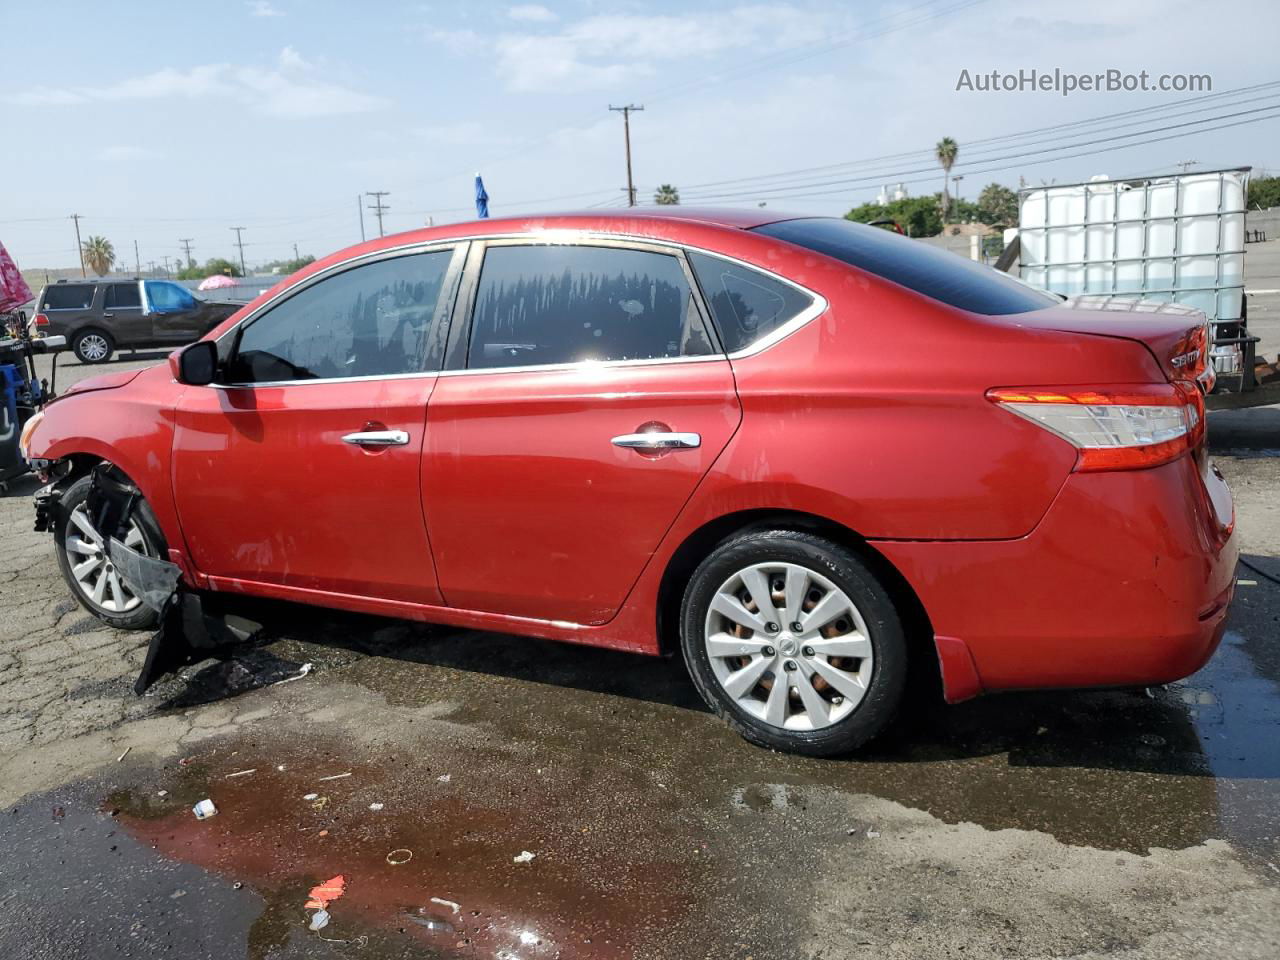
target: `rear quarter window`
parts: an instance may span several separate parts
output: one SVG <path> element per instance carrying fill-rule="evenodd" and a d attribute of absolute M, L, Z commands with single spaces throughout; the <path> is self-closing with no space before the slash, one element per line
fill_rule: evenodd
<path fill-rule="evenodd" d="M 733 354 L 765 341 L 813 304 L 813 298 L 801 290 L 777 278 L 738 263 L 710 255 L 689 251 L 688 256 L 727 353 Z"/>
<path fill-rule="evenodd" d="M 1060 303 L 1058 298 L 1033 288 L 998 271 L 957 255 L 888 231 L 837 218 L 814 218 L 784 221 L 757 227 L 755 231 L 832 257 L 953 307 L 982 315 L 1005 315 L 1035 311 Z"/>
<path fill-rule="evenodd" d="M 62 310 L 66 309 L 85 310 L 91 307 L 94 294 L 95 286 L 91 284 L 58 284 L 47 288 L 44 297 L 44 310 Z"/>

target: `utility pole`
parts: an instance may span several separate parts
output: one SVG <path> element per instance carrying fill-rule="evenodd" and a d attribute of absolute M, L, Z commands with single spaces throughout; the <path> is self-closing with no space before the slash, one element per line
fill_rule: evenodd
<path fill-rule="evenodd" d="M 232 227 L 230 229 L 237 233 L 237 244 L 240 254 L 240 261 L 242 276 L 247 275 L 243 251 L 242 232 L 245 228 L 243 227 Z"/>
<path fill-rule="evenodd" d="M 357 203 L 362 242 L 366 241 L 366 235 L 363 214 L 363 194 L 357 194 Z"/>
<path fill-rule="evenodd" d="M 140 260 L 139 250 L 136 238 L 134 242 L 135 250 L 135 274 L 139 276 L 141 275 Z"/>
<path fill-rule="evenodd" d="M 375 202 L 369 205 L 369 209 L 374 210 L 378 219 L 379 233 L 380 237 L 385 235 L 383 228 L 383 216 L 384 212 L 388 211 L 389 207 L 382 203 L 382 197 L 390 195 L 388 191 L 372 191 L 366 193 L 366 196 L 373 197 Z"/>
<path fill-rule="evenodd" d="M 169 262 L 170 258 L 168 255 L 163 257 L 164 265 L 164 274 L 167 279 L 170 274 Z"/>
<path fill-rule="evenodd" d="M 70 218 L 74 220 L 77 245 L 77 249 L 79 254 L 82 273 L 82 278 L 87 276 L 85 265 L 83 247 L 80 234 L 79 225 L 80 214 L 73 214 Z"/>
<path fill-rule="evenodd" d="M 1183 174 L 1187 173 L 1190 167 L 1200 164 L 1198 160 L 1186 160 L 1175 163 L 1175 166 L 1180 167 Z"/>
<path fill-rule="evenodd" d="M 191 244 L 195 238 L 180 238 L 179 243 L 184 247 L 187 267 L 191 267 L 193 265 L 193 261 L 191 257 Z"/>
<path fill-rule="evenodd" d="M 636 191 L 633 183 L 631 153 L 629 133 L 629 116 L 631 112 L 644 110 L 643 105 L 629 104 L 621 107 L 609 106 L 609 111 L 622 112 L 624 119 L 624 135 L 626 154 L 627 182 L 628 206 L 634 207 L 636 203 Z"/>
<path fill-rule="evenodd" d="M 295 256 L 295 261 L 300 260 L 300 256 L 297 243 L 295 242 L 293 245 Z"/>

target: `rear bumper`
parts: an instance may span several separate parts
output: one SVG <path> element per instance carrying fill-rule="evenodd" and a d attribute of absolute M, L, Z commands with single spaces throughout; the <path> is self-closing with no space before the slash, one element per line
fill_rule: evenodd
<path fill-rule="evenodd" d="M 1238 550 L 1230 491 L 1221 477 L 1189 456 L 1160 467 L 1140 471 L 1072 474 L 1041 523 L 1027 537 L 1009 541 L 927 542 L 882 542 L 875 544 L 917 591 L 936 633 L 948 699 L 955 701 L 983 691 L 1024 688 L 1145 685 L 1173 681 L 1196 671 L 1210 658 L 1222 637 L 1233 590 Z"/>

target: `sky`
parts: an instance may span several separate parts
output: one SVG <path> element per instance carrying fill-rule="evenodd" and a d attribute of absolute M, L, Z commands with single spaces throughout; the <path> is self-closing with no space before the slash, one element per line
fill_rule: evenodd
<path fill-rule="evenodd" d="M 321 256 L 359 241 L 362 194 L 387 190 L 386 233 L 473 218 L 474 174 L 483 173 L 493 216 L 623 205 L 626 180 L 622 116 L 608 106 L 644 105 L 630 120 L 634 177 L 642 203 L 664 182 L 678 187 L 683 201 L 840 215 L 901 180 L 911 195 L 941 190 L 942 174 L 929 151 L 943 135 L 957 140 L 960 195 L 973 200 L 982 185 L 1081 181 L 1098 174 L 1133 176 L 1171 172 L 1185 160 L 1207 169 L 1248 165 L 1280 172 L 1280 108 L 1280 86 L 1177 106 L 1195 93 L 956 89 L 961 77 L 1017 70 L 1208 74 L 1215 94 L 1280 80 L 1271 41 L 1280 34 L 1280 5 L 1271 0 L 1239 0 L 1228 7 L 1181 0 L 1117 3 L 1112 0 L 901 0 L 897 2 L 674 2 L 416 3 L 307 0 L 81 3 L 0 1 L 0 115 L 10 136 L 0 156 L 0 239 L 23 268 L 73 266 L 78 262 L 72 213 L 81 214 L 81 233 L 108 237 L 131 270 L 136 241 L 142 266 L 178 256 L 186 237 L 197 260 L 236 255 L 234 227 L 241 226 L 248 265 L 301 253 Z M 1156 115 L 1129 114 L 1092 128 L 1059 125 L 1166 105 Z M 364 209 L 365 231 L 377 235 L 375 214 Z M 1022 140 L 981 141 L 1048 128 Z M 1081 141 L 1151 132 L 1085 147 Z"/>

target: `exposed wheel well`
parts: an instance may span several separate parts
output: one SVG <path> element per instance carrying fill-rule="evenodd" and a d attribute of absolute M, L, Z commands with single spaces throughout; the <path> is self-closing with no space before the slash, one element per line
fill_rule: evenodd
<path fill-rule="evenodd" d="M 924 608 L 912 587 L 889 561 L 856 532 L 830 519 L 800 511 L 780 509 L 755 509 L 728 514 L 709 522 L 689 536 L 677 549 L 668 563 L 659 587 L 657 610 L 657 633 L 662 654 L 673 654 L 679 650 L 679 614 L 685 588 L 695 569 L 720 543 L 739 534 L 762 530 L 793 530 L 821 536 L 850 550 L 870 566 L 889 592 L 902 617 L 912 663 L 912 685 L 917 691 L 926 683 L 941 697 L 941 677 L 931 624 Z"/>

